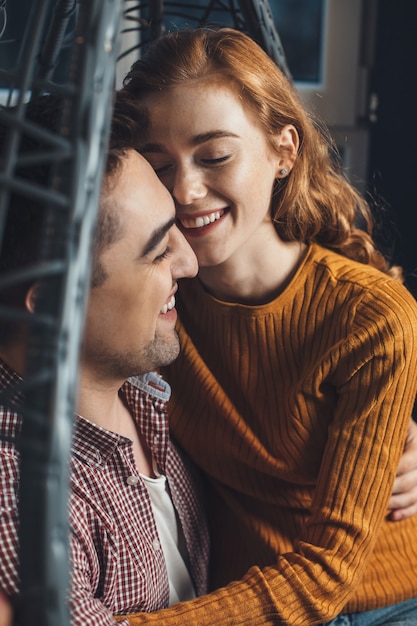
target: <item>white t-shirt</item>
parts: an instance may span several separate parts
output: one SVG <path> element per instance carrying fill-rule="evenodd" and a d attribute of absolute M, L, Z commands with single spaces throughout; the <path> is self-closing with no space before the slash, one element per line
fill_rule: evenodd
<path fill-rule="evenodd" d="M 149 492 L 158 532 L 165 558 L 169 582 L 169 606 L 177 602 L 188 600 L 196 597 L 193 584 L 183 556 L 186 552 L 182 528 L 174 508 L 165 476 L 159 475 L 156 479 L 140 474 Z"/>

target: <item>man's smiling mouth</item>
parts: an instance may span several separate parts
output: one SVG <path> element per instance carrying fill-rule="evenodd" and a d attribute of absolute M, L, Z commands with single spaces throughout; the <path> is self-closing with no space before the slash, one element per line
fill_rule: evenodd
<path fill-rule="evenodd" d="M 165 303 L 161 309 L 160 313 L 162 314 L 166 314 L 168 311 L 172 310 L 175 306 L 175 297 L 176 296 L 172 295 L 168 303 Z"/>

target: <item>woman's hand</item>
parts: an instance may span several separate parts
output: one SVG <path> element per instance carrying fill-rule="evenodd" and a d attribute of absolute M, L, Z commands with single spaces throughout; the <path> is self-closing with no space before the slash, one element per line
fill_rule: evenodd
<path fill-rule="evenodd" d="M 417 423 L 410 419 L 403 453 L 398 467 L 391 498 L 388 504 L 390 511 L 389 518 L 394 521 L 403 520 L 417 513 Z"/>

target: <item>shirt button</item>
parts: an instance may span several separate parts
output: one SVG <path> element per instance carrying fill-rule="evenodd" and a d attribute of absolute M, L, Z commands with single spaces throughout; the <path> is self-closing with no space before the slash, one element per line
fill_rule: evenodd
<path fill-rule="evenodd" d="M 155 538 L 152 543 L 153 548 L 156 552 L 157 551 L 160 549 L 160 544 L 159 540 Z"/>
<path fill-rule="evenodd" d="M 139 482 L 139 477 L 134 475 L 131 475 L 127 477 L 126 482 L 129 485 L 134 486 L 138 484 Z"/>

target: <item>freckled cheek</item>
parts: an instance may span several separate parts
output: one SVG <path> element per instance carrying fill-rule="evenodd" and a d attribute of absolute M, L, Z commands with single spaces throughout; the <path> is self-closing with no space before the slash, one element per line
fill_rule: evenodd
<path fill-rule="evenodd" d="M 212 189 L 216 192 L 232 202 L 242 203 L 246 202 L 248 195 L 256 195 L 256 188 L 251 182 L 252 179 L 249 173 L 245 171 L 235 172 L 237 173 L 229 172 L 223 175 L 212 178 Z"/>
<path fill-rule="evenodd" d="M 253 160 L 244 163 L 238 164 L 226 172 L 223 178 L 226 188 L 231 186 L 236 190 L 253 191 L 255 193 L 259 185 L 265 176 L 265 170 L 261 167 L 257 167 Z"/>

